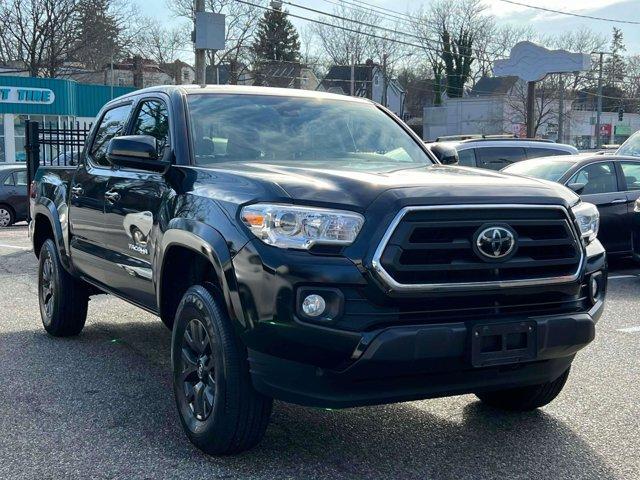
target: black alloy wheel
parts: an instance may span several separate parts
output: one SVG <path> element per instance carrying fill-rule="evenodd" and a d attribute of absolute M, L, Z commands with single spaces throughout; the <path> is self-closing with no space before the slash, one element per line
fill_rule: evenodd
<path fill-rule="evenodd" d="M 49 326 L 52 320 L 55 298 L 55 284 L 53 280 L 53 263 L 49 252 L 45 252 L 45 255 L 42 261 L 40 287 L 40 297 L 43 311 L 42 319 L 44 326 Z"/>
<path fill-rule="evenodd" d="M 207 420 L 213 408 L 216 387 L 214 354 L 216 346 L 199 319 L 191 319 L 183 333 L 180 364 L 181 364 L 181 375 L 185 397 L 194 416 L 200 421 Z"/>

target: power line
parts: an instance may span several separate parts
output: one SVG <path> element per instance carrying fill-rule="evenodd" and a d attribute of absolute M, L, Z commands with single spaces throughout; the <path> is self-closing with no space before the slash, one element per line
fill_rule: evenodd
<path fill-rule="evenodd" d="M 534 9 L 547 12 L 576 17 L 594 20 L 625 24 L 640 25 L 640 21 L 625 20 L 621 20 L 601 17 L 558 10 L 543 7 L 520 2 L 512 0 L 499 0 L 499 1 L 528 8 Z"/>
<path fill-rule="evenodd" d="M 288 12 L 288 15 L 292 17 L 338 29 L 386 41 L 416 48 L 423 50 L 428 50 L 441 55 L 442 50 L 437 48 L 428 46 L 424 44 L 418 44 L 365 32 L 306 17 Z M 353 19 L 311 8 L 299 5 L 289 1 L 283 0 L 282 3 L 305 10 L 359 25 L 390 32 L 395 35 L 399 35 L 417 39 L 420 41 L 433 42 L 440 42 L 437 40 L 419 37 L 411 34 L 405 33 Z M 492 59 L 478 55 L 471 55 L 457 54 L 461 57 L 476 59 L 481 59 L 492 64 Z M 244 0 L 235 0 L 244 4 L 270 11 L 275 11 L 275 9 L 251 3 Z M 496 52 L 485 52 L 489 54 L 496 54 Z"/>

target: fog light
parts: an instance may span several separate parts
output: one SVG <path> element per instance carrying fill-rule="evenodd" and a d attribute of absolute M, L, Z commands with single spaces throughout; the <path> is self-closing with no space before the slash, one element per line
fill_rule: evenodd
<path fill-rule="evenodd" d="M 308 295 L 303 301 L 302 306 L 303 313 L 310 317 L 317 317 L 323 314 L 325 310 L 326 306 L 325 300 L 322 296 L 315 294 Z"/>

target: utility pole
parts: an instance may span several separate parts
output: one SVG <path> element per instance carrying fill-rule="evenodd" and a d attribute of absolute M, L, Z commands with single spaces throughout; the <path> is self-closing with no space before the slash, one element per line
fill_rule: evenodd
<path fill-rule="evenodd" d="M 558 143 L 564 143 L 564 98 L 565 90 L 564 77 L 561 73 L 559 76 L 559 103 L 558 126 Z"/>
<path fill-rule="evenodd" d="M 599 54 L 599 70 L 598 79 L 597 102 L 597 108 L 596 123 L 595 127 L 596 131 L 596 143 L 595 147 L 600 149 L 601 145 L 601 125 L 602 103 L 603 75 L 603 56 L 611 52 L 597 51 L 592 52 L 592 54 Z"/>
<path fill-rule="evenodd" d="M 351 60 L 351 69 L 350 94 L 351 96 L 355 96 L 355 55 L 352 55 Z"/>
<path fill-rule="evenodd" d="M 196 83 L 202 86 L 206 86 L 206 76 L 205 72 L 206 66 L 206 53 L 204 49 L 195 49 L 195 69 Z M 195 12 L 205 12 L 205 4 L 204 0 L 195 0 Z M 195 42 L 195 36 L 194 39 Z"/>
<path fill-rule="evenodd" d="M 602 94 L 603 72 L 603 58 L 604 52 L 599 52 L 599 67 L 598 82 L 597 99 L 597 103 L 596 130 L 596 148 L 599 149 L 601 145 L 601 131 L 600 133 L 601 125 L 602 101 Z"/>
<path fill-rule="evenodd" d="M 114 97 L 114 56 L 112 51 L 110 59 L 110 98 L 113 99 Z"/>
<path fill-rule="evenodd" d="M 535 138 L 535 93 L 536 81 L 527 81 L 527 94 L 526 107 L 527 119 L 526 117 L 527 138 Z"/>
<path fill-rule="evenodd" d="M 387 83 L 387 62 L 388 54 L 384 52 L 383 56 L 382 77 L 383 75 L 382 84 L 383 89 L 382 96 L 382 105 L 387 108 L 387 88 L 388 90 Z"/>

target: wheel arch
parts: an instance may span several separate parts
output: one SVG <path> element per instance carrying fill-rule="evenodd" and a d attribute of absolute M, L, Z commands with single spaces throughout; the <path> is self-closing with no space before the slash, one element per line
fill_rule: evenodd
<path fill-rule="evenodd" d="M 33 208 L 33 220 L 34 224 L 32 237 L 32 241 L 35 255 L 38 256 L 41 246 L 47 238 L 51 238 L 57 246 L 62 264 L 66 270 L 70 270 L 70 264 L 63 234 L 59 213 L 52 201 L 46 198 L 41 197 L 36 202 Z"/>
<path fill-rule="evenodd" d="M 240 304 L 237 283 L 231 260 L 231 255 L 223 236 L 212 227 L 197 221 L 182 219 L 176 219 L 170 223 L 170 228 L 164 232 L 160 246 L 160 253 L 156 255 L 154 271 L 159 273 L 155 279 L 159 313 L 165 324 L 171 324 L 179 303 L 184 293 L 192 284 L 207 283 L 214 286 L 229 315 L 236 328 L 243 330 L 245 325 L 244 317 Z"/>

